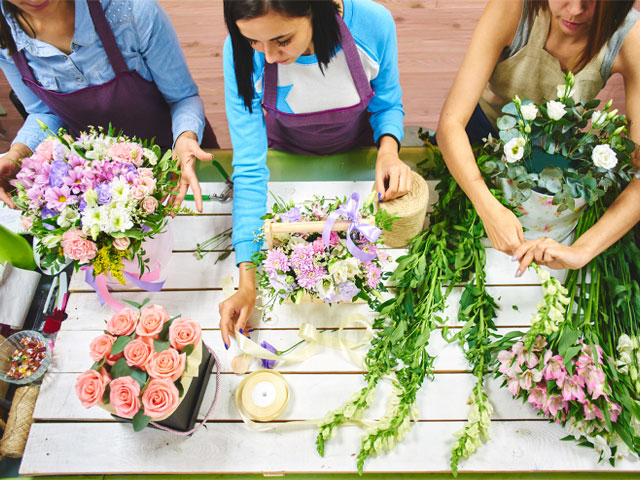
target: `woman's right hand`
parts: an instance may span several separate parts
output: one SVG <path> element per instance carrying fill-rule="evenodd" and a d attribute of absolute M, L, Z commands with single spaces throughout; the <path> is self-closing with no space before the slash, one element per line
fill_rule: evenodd
<path fill-rule="evenodd" d="M 509 255 L 513 255 L 518 248 L 525 241 L 523 227 L 514 213 L 504 206 L 499 204 L 487 212 L 478 212 L 484 224 L 485 231 L 493 247 Z"/>

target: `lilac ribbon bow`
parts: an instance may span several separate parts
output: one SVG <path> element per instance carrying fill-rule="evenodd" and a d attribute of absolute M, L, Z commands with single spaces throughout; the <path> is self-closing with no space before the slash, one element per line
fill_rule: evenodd
<path fill-rule="evenodd" d="M 356 258 L 363 262 L 371 261 L 375 258 L 375 254 L 365 252 L 356 246 L 352 238 L 352 232 L 356 230 L 369 241 L 373 243 L 380 237 L 381 230 L 375 226 L 365 223 L 360 223 L 359 208 L 359 195 L 355 191 L 349 198 L 346 203 L 330 214 L 326 220 L 322 235 L 322 239 L 326 247 L 329 247 L 330 236 L 334 223 L 341 217 L 352 222 L 347 231 L 347 249 Z"/>

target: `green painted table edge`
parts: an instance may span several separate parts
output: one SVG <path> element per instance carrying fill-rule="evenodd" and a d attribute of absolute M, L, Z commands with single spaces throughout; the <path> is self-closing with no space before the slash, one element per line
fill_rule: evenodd
<path fill-rule="evenodd" d="M 360 181 L 373 180 L 377 152 L 375 148 L 363 148 L 340 154 L 325 156 L 309 156 L 269 150 L 267 156 L 267 163 L 272 181 L 330 181 L 343 180 Z M 197 162 L 196 173 L 201 182 L 218 182 L 224 180 L 216 169 L 210 162 Z M 422 147 L 403 147 L 400 152 L 400 158 L 413 166 L 425 158 L 426 149 Z M 208 150 L 230 175 L 232 171 L 232 150 Z"/>

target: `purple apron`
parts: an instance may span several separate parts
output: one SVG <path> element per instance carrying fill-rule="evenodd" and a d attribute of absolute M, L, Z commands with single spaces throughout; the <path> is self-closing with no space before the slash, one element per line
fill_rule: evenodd
<path fill-rule="evenodd" d="M 358 104 L 348 107 L 316 112 L 296 114 L 282 112 L 276 109 L 277 101 L 277 64 L 265 63 L 263 107 L 264 107 L 269 147 L 279 150 L 310 155 L 327 155 L 344 152 L 359 147 L 374 145 L 372 128 L 369 122 L 370 115 L 366 109 L 371 99 L 375 94 L 367 78 L 354 40 L 342 18 L 338 15 L 342 44 L 348 66 L 360 99 Z"/>
<path fill-rule="evenodd" d="M 22 51 L 16 52 L 12 57 L 22 77 L 23 81 L 44 104 L 56 115 L 60 118 L 72 136 L 76 137 L 90 125 L 108 128 L 110 122 L 117 131 L 122 130 L 125 135 L 145 140 L 155 137 L 155 143 L 164 148 L 169 148 L 173 145 L 172 122 L 169 106 L 154 82 L 145 80 L 137 71 L 129 71 L 125 61 L 118 47 L 99 0 L 88 0 L 87 2 L 94 26 L 116 76 L 104 84 L 88 86 L 72 92 L 64 93 L 49 91 L 39 85 L 32 72 Z M 207 120 L 203 136 L 202 147 L 207 148 L 219 148 L 216 138 L 210 125 Z"/>

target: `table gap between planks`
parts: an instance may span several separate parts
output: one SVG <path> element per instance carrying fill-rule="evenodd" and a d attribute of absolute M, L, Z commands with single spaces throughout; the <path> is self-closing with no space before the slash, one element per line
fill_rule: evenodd
<path fill-rule="evenodd" d="M 132 290 L 113 294 L 116 298 L 140 301 L 147 298 L 166 307 L 170 314 L 193 318 L 202 324 L 204 341 L 217 351 L 222 369 L 220 395 L 211 421 L 190 438 L 150 429 L 134 434 L 130 424 L 119 423 L 99 408 L 83 409 L 74 392 L 75 377 L 90 366 L 88 342 L 99 333 L 112 313 L 107 306 L 101 307 L 96 296 L 79 275 L 73 276 L 67 318 L 58 336 L 51 365 L 43 382 L 21 468 L 20 475 L 159 473 L 354 473 L 362 432 L 360 427 L 344 427 L 327 445 L 324 459 L 315 452 L 316 429 L 308 426 L 284 431 L 258 432 L 244 425 L 234 405 L 234 392 L 243 377 L 231 373 L 230 362 L 239 352 L 234 341 L 227 352 L 220 339 L 218 305 L 223 298 L 222 279 L 231 274 L 237 278 L 233 255 L 214 266 L 215 252 L 198 261 L 193 253 L 197 244 L 231 226 L 231 205 L 206 201 L 203 215 L 181 215 L 170 221 L 174 237 L 174 253 L 169 263 L 165 289 L 155 293 Z M 475 381 L 458 344 L 447 344 L 439 333 L 430 342 L 429 351 L 437 356 L 434 381 L 426 381 L 418 395 L 420 417 L 407 436 L 393 451 L 366 461 L 366 472 L 449 472 L 449 452 L 454 440 L 453 434 L 463 426 L 468 413 L 467 399 Z M 537 418 L 529 407 L 514 400 L 496 379 L 489 379 L 486 386 L 495 410 L 490 439 L 471 459 L 461 462 L 461 472 L 594 471 L 612 469 L 608 464 L 599 464 L 593 451 L 559 439 L 566 435 L 560 427 Z M 320 349 L 316 355 L 300 364 L 287 365 L 280 369 L 290 386 L 292 399 L 280 422 L 321 418 L 330 410 L 338 407 L 363 385 L 362 372 L 337 350 Z M 526 327 L 542 295 L 537 276 L 529 270 L 520 278 L 514 278 L 515 266 L 508 256 L 489 248 L 487 252 L 487 284 L 501 307 L 496 322 L 501 333 Z M 267 322 L 256 311 L 251 319 L 253 340 L 266 340 L 282 350 L 296 342 L 298 325 L 305 320 L 318 328 L 336 328 L 347 314 L 358 313 L 373 318 L 365 304 L 341 304 L 333 307 L 316 303 L 277 306 Z M 356 190 L 363 198 L 371 190 L 372 182 L 271 182 L 268 188 L 277 196 L 299 202 L 310 199 L 312 195 L 347 196 Z M 375 419 L 383 414 L 391 385 L 382 381 L 367 417 Z M 456 286 L 446 311 L 453 327 L 459 326 L 456 315 L 461 288 Z M 216 380 L 212 377 L 198 417 L 202 419 L 213 398 Z M 639 464 L 625 460 L 618 463 L 617 471 L 636 471 Z M 221 184 L 203 183 L 203 193 L 221 191 Z M 403 249 L 389 249 L 393 259 L 405 253 Z M 259 368 L 259 361 L 253 360 L 251 371 Z M 363 333 L 355 328 L 347 334 L 356 335 Z M 562 279 L 566 272 L 553 272 Z M 434 202 L 433 182 L 429 182 Z"/>

